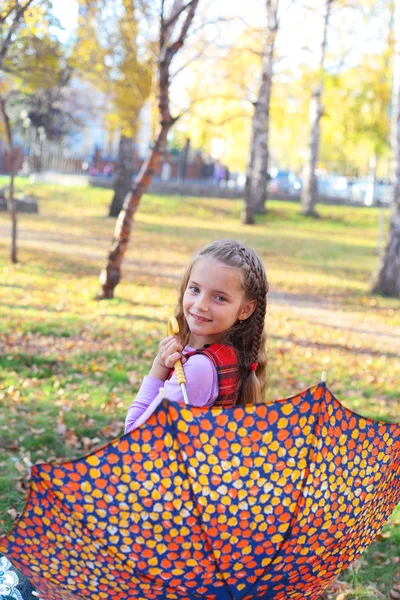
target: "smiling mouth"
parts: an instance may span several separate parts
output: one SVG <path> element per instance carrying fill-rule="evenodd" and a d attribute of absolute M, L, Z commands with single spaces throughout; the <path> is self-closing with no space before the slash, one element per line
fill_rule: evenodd
<path fill-rule="evenodd" d="M 211 322 L 211 320 L 203 317 L 198 316 L 192 313 L 189 314 L 194 318 L 195 321 L 202 322 Z"/>

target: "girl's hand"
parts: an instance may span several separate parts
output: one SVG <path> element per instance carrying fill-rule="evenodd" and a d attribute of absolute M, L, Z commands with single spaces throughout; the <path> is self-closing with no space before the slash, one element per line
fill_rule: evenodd
<path fill-rule="evenodd" d="M 182 360 L 184 363 L 186 359 L 182 355 L 183 346 L 182 345 L 176 336 L 169 336 L 162 340 L 159 345 L 159 350 L 149 374 L 149 375 L 159 379 L 165 381 L 174 365 L 177 360 Z"/>
<path fill-rule="evenodd" d="M 183 348 L 182 345 L 176 336 L 169 336 L 161 341 L 159 345 L 159 351 L 156 360 L 158 359 L 159 364 L 164 367 L 169 369 L 173 368 L 174 363 L 178 360 L 182 358 L 182 352 Z"/>

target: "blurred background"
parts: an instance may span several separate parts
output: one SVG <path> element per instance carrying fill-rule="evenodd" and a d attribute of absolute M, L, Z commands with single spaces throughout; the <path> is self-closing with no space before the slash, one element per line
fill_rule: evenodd
<path fill-rule="evenodd" d="M 155 136 L 158 121 L 156 32 L 152 30 L 158 3 L 137 4 L 130 22 L 122 3 L 70 1 L 36 2 L 36 38 L 28 23 L 21 42 L 10 50 L 4 86 L 12 86 L 14 90 L 6 90 L 18 158 L 17 169 L 23 176 L 38 175 L 49 178 L 52 173 L 99 178 L 106 185 L 112 185 L 118 158 L 121 133 L 128 135 L 132 145 L 132 176 L 137 173 Z M 218 0 L 199 4 L 194 24 L 171 72 L 171 106 L 175 113 L 184 113 L 168 135 L 168 148 L 154 181 L 199 183 L 243 190 L 254 111 L 265 49 L 266 3 L 259 0 L 237 3 Z M 394 5 L 392 1 L 332 2 L 323 70 L 324 100 L 320 145 L 317 166 L 318 192 L 322 195 L 359 203 L 390 202 L 393 175 L 389 133 L 394 39 Z M 271 193 L 299 198 L 309 142 L 309 105 L 320 71 L 320 49 L 324 28 L 324 1 L 295 2 L 282 0 L 277 7 L 278 14 L 270 107 L 270 148 L 268 169 Z M 10 156 L 4 136 L 0 148 L 0 172 L 10 172 Z"/>

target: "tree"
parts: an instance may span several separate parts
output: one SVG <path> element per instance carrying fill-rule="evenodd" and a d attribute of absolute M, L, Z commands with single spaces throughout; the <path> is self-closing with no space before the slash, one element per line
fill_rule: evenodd
<path fill-rule="evenodd" d="M 278 29 L 277 13 L 279 0 L 266 0 L 267 21 L 265 31 L 265 39 L 260 86 L 258 92 L 252 124 L 252 130 L 250 148 L 246 175 L 245 202 L 243 221 L 246 225 L 254 223 L 253 212 L 265 212 L 265 205 L 268 175 L 269 139 L 270 117 L 270 105 L 273 69 L 273 64 L 275 41 Z"/>
<path fill-rule="evenodd" d="M 324 126 L 321 138 L 320 163 L 333 164 L 342 172 L 365 173 L 371 157 L 376 156 L 377 162 L 388 155 L 389 116 L 390 102 L 390 68 L 384 55 L 380 54 L 365 54 L 356 68 L 345 69 L 340 73 L 327 76 L 325 80 L 324 101 Z M 340 104 L 340 111 L 336 109 Z"/>
<path fill-rule="evenodd" d="M 201 56 L 197 61 L 191 63 L 191 75 L 183 84 L 184 90 L 190 109 L 183 115 L 174 131 L 174 140 L 178 148 L 183 148 L 186 138 L 190 137 L 192 147 L 208 154 L 213 155 L 213 144 L 216 139 L 221 140 L 223 148 L 220 156 L 216 156 L 233 171 L 244 172 L 246 167 L 246 156 L 243 150 L 250 142 L 250 129 L 259 82 L 259 74 L 261 70 L 264 39 L 264 32 L 262 28 L 256 29 L 245 26 L 243 32 L 235 40 L 234 44 L 226 49 L 210 43 L 202 55 L 201 43 L 196 44 L 196 56 Z M 221 34 L 218 39 L 224 37 L 221 23 Z M 208 67 L 212 60 L 212 68 Z"/>
<path fill-rule="evenodd" d="M 121 210 L 124 199 L 130 189 L 133 170 L 133 138 L 137 129 L 140 111 L 151 90 L 154 51 L 150 43 L 138 44 L 140 20 L 144 18 L 142 4 L 136 0 L 124 0 L 111 3 L 107 0 L 80 0 L 82 13 L 74 55 L 75 66 L 83 79 L 88 79 L 105 97 L 105 117 L 113 121 L 121 132 L 118 157 L 116 168 L 115 193 L 110 207 L 109 216 L 117 216 Z"/>
<path fill-rule="evenodd" d="M 400 297 L 400 0 L 395 0 L 394 39 L 394 44 L 395 50 L 393 64 L 392 113 L 392 138 L 395 166 L 395 177 L 391 213 L 390 225 L 387 244 L 383 258 L 376 272 L 372 275 L 371 288 L 372 293 L 381 293 L 388 296 L 396 297 Z"/>
<path fill-rule="evenodd" d="M 172 61 L 185 42 L 197 8 L 199 0 L 174 0 L 170 11 L 166 12 L 165 0 L 161 0 L 159 16 L 159 32 L 158 45 L 159 49 L 158 64 L 158 101 L 160 124 L 158 134 L 148 157 L 143 164 L 130 193 L 126 196 L 122 210 L 118 216 L 114 236 L 108 256 L 107 266 L 103 269 L 100 275 L 101 288 L 98 294 L 97 299 L 113 298 L 114 290 L 121 278 L 121 265 L 129 240 L 133 218 L 142 196 L 159 164 L 161 155 L 165 149 L 169 130 L 179 117 L 172 117 L 170 110 L 170 69 Z"/>
<path fill-rule="evenodd" d="M 9 111 L 15 131 L 19 133 L 23 130 L 24 145 L 33 161 L 34 172 L 41 172 L 42 152 L 45 140 L 51 140 L 60 143 L 64 135 L 74 128 L 81 127 L 87 112 L 87 108 L 81 97 L 81 93 L 72 88 L 73 69 L 68 59 L 65 55 L 65 49 L 57 38 L 46 35 L 38 37 L 24 37 L 18 44 L 21 56 L 15 67 L 8 70 L 9 79 L 12 84 L 8 102 Z"/>
<path fill-rule="evenodd" d="M 81 126 L 82 122 L 79 105 L 70 86 L 73 73 L 73 69 L 67 60 L 63 58 L 61 46 L 56 41 L 50 46 L 53 57 L 58 55 L 59 59 L 51 70 L 47 67 L 51 79 L 46 83 L 43 79 L 36 85 L 30 85 L 26 79 L 23 86 L 15 92 L 15 105 L 17 109 L 25 110 L 32 126 L 36 129 L 43 128 L 47 139 L 60 140 L 71 129 L 71 125 Z"/>
<path fill-rule="evenodd" d="M 18 39 L 18 35 L 22 28 L 28 29 L 28 21 L 34 22 L 32 7 L 34 0 L 26 0 L 21 2 L 17 0 L 4 1 L 0 11 L 0 109 L 5 128 L 6 138 L 11 160 L 11 167 L 10 182 L 7 199 L 7 203 L 12 222 L 11 253 L 11 261 L 17 264 L 17 211 L 16 202 L 14 196 L 14 182 L 16 171 L 16 158 L 15 145 L 12 128 L 11 119 L 8 110 L 7 102 L 8 98 L 7 94 L 10 92 L 10 84 L 5 78 L 5 73 L 8 67 L 13 64 L 13 60 L 10 56 L 12 47 L 17 45 Z"/>
<path fill-rule="evenodd" d="M 331 8 L 333 0 L 325 0 L 325 8 L 323 22 L 324 23 L 322 41 L 320 50 L 319 71 L 317 82 L 314 89 L 310 105 L 309 116 L 310 133 L 309 138 L 308 159 L 304 168 L 303 185 L 301 197 L 302 213 L 308 216 L 317 216 L 315 209 L 317 201 L 317 189 L 316 166 L 318 157 L 320 137 L 320 121 L 323 114 L 323 108 L 322 99 L 323 89 L 324 67 L 327 44 L 328 27 Z"/>

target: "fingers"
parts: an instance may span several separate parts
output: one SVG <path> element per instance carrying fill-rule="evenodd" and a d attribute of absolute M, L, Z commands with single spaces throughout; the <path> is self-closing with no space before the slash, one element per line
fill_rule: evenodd
<path fill-rule="evenodd" d="M 181 353 L 183 349 L 182 345 L 178 339 L 174 336 L 169 336 L 161 341 L 159 345 L 159 355 L 160 361 L 164 366 L 168 368 L 172 368 L 175 362 L 181 359 L 182 355 Z"/>
<path fill-rule="evenodd" d="M 182 351 L 183 347 L 181 343 L 176 336 L 169 336 L 160 342 L 159 347 L 160 351 L 165 352 L 169 352 L 174 350 L 178 351 Z"/>
<path fill-rule="evenodd" d="M 174 365 L 176 361 L 181 359 L 182 357 L 182 355 L 178 352 L 176 352 L 172 354 L 165 359 L 165 365 L 169 368 L 173 368 Z"/>

